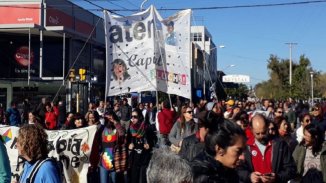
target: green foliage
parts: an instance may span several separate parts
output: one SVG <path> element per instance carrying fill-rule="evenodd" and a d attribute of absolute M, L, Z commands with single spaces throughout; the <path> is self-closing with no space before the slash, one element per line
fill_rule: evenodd
<path fill-rule="evenodd" d="M 243 84 L 238 84 L 238 87 L 230 88 L 225 88 L 225 90 L 228 96 L 232 96 L 232 97 L 240 99 L 246 99 L 248 97 L 249 87 L 248 89 L 247 85 Z"/>
<path fill-rule="evenodd" d="M 326 98 L 326 73 L 322 74 L 321 74 L 317 77 L 316 82 L 315 89 L 316 87 L 316 96 L 320 96 L 324 98 Z"/>
<path fill-rule="evenodd" d="M 269 71 L 270 79 L 261 83 L 257 84 L 255 89 L 257 97 L 263 98 L 284 99 L 288 98 L 288 97 L 304 99 L 308 99 L 310 95 L 311 80 L 310 73 L 312 70 L 314 73 L 314 83 L 318 83 L 318 79 L 320 75 L 320 72 L 314 71 L 311 67 L 310 61 L 305 55 L 301 55 L 298 63 L 292 61 L 292 85 L 289 84 L 289 59 L 281 59 L 274 55 L 270 55 L 267 67 Z M 314 91 L 316 95 L 314 96 L 323 95 L 317 87 Z M 324 78 L 326 81 L 326 76 Z"/>

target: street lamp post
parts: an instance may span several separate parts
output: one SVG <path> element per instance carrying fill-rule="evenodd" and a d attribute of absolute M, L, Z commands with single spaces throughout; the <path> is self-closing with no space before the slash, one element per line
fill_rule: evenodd
<path fill-rule="evenodd" d="M 313 80 L 314 72 L 311 71 L 310 73 L 311 79 L 311 106 L 315 105 L 314 104 L 314 97 L 313 88 L 314 90 Z"/>
<path fill-rule="evenodd" d="M 231 67 L 232 67 L 236 66 L 233 64 L 231 64 L 229 65 L 222 70 L 222 71 L 227 69 Z"/>
<path fill-rule="evenodd" d="M 231 64 L 227 66 L 220 70 L 221 71 L 220 73 L 219 71 L 218 80 L 219 80 L 221 76 L 221 73 L 222 72 L 227 70 L 229 68 L 237 66 L 235 64 Z"/>
<path fill-rule="evenodd" d="M 210 51 L 214 49 L 218 49 L 225 48 L 225 45 L 221 45 L 214 47 L 210 49 Z M 216 59 L 216 63 L 218 60 L 219 59 Z M 217 67 L 217 62 L 216 65 Z M 217 58 L 217 55 L 216 56 Z M 216 69 L 217 71 L 217 68 Z"/>
<path fill-rule="evenodd" d="M 289 83 L 291 87 L 292 84 L 292 49 L 294 45 L 297 45 L 297 43 L 291 43 L 293 42 L 289 43 L 284 43 L 288 45 L 289 45 L 290 51 L 289 66 Z"/>
<path fill-rule="evenodd" d="M 206 56 L 204 56 L 204 75 L 206 75 L 207 73 L 211 86 L 210 85 L 209 89 L 212 90 L 212 85 L 213 87 L 214 83 L 210 75 L 211 73 L 207 65 L 207 63 Z M 212 53 L 212 50 L 216 50 L 217 52 L 217 49 L 221 48 L 225 48 L 225 46 L 223 45 L 219 45 L 209 49 L 209 54 L 210 56 L 208 57 L 211 57 Z M 206 78 L 204 81 L 203 90 L 204 95 L 206 98 Z M 218 77 L 217 76 L 217 69 L 215 69 L 214 74 L 214 78 Z M 216 63 L 216 68 L 217 66 L 217 53 L 216 56 L 216 61 L 215 59 Z M 203 53 L 206 55 L 206 51 Z M 205 45 L 204 43 L 204 47 L 205 49 Z"/>

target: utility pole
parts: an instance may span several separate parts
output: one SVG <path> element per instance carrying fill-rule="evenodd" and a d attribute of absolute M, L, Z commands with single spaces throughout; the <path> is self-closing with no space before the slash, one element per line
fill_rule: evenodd
<path fill-rule="evenodd" d="M 313 92 L 314 88 L 314 83 L 313 82 L 314 72 L 312 71 L 310 72 L 311 80 L 311 107 L 313 107 L 314 103 L 314 90 Z"/>
<path fill-rule="evenodd" d="M 289 83 L 291 87 L 292 84 L 292 47 L 295 45 L 297 45 L 297 43 L 289 42 L 291 43 L 284 43 L 288 45 L 289 45 L 290 51 L 289 66 Z"/>

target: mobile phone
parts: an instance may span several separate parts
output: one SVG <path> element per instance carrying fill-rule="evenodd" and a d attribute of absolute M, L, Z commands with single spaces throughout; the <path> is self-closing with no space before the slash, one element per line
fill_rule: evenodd
<path fill-rule="evenodd" d="M 262 174 L 265 176 L 272 176 L 272 173 L 266 173 Z"/>

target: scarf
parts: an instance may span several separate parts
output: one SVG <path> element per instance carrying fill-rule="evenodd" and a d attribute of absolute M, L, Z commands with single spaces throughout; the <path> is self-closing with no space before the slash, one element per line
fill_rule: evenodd
<path fill-rule="evenodd" d="M 143 137 L 145 133 L 145 123 L 143 122 L 139 122 L 135 124 L 131 123 L 130 126 L 130 132 L 132 136 L 132 137 L 139 138 Z"/>

